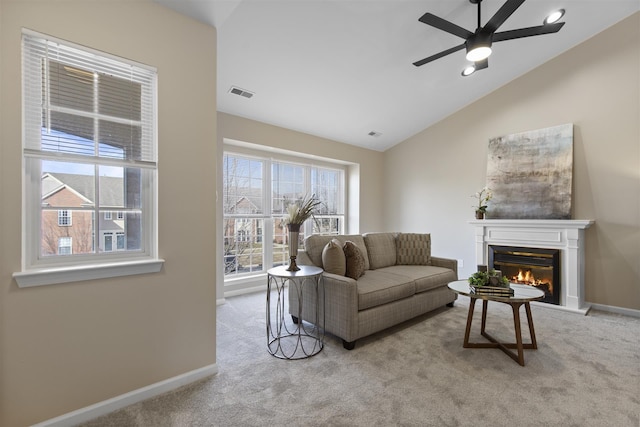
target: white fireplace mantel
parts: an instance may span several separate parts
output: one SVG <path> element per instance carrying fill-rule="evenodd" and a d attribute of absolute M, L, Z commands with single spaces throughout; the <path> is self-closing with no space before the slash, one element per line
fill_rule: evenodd
<path fill-rule="evenodd" d="M 494 245 L 559 249 L 560 253 L 561 291 L 559 306 L 548 304 L 544 306 L 555 307 L 584 314 L 589 311 L 590 305 L 585 303 L 584 279 L 584 230 L 593 224 L 594 220 L 539 220 L 517 219 L 485 219 L 469 221 L 475 226 L 476 252 L 476 260 L 478 265 L 488 265 L 488 245 Z"/>

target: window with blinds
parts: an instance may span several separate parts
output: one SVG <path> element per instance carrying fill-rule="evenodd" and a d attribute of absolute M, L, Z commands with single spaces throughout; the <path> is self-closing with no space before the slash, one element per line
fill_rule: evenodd
<path fill-rule="evenodd" d="M 25 268 L 111 262 L 131 257 L 156 258 L 156 174 L 157 170 L 156 113 L 156 69 L 26 30 L 23 34 L 23 120 L 25 222 Z M 117 252 L 111 239 L 118 235 Z M 118 211 L 117 218 L 111 219 L 111 211 Z M 61 222 L 60 211 L 66 214 Z"/>

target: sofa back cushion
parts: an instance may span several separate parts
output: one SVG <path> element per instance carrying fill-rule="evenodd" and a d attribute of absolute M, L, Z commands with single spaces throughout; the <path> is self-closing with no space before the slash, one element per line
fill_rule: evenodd
<path fill-rule="evenodd" d="M 344 276 L 346 271 L 346 257 L 340 241 L 333 239 L 327 243 L 323 249 L 322 254 L 322 261 L 323 269 L 327 272 Z"/>
<path fill-rule="evenodd" d="M 305 238 L 305 250 L 314 265 L 324 268 L 322 261 L 322 252 L 326 244 L 330 241 L 335 238 L 343 245 L 348 240 L 353 242 L 360 250 L 364 258 L 365 266 L 365 270 L 369 269 L 368 253 L 362 235 L 312 235 Z"/>
<path fill-rule="evenodd" d="M 359 247 L 355 245 L 352 241 L 346 241 L 343 247 L 344 252 L 346 261 L 346 267 L 345 276 L 356 280 L 364 274 L 365 268 L 365 260 L 363 255 Z"/>
<path fill-rule="evenodd" d="M 363 236 L 367 249 L 369 260 L 370 270 L 387 267 L 395 265 L 397 260 L 396 239 L 396 233 L 366 233 Z"/>
<path fill-rule="evenodd" d="M 397 254 L 397 265 L 431 265 L 431 259 L 430 234 L 406 233 L 399 233 L 396 238 Z"/>

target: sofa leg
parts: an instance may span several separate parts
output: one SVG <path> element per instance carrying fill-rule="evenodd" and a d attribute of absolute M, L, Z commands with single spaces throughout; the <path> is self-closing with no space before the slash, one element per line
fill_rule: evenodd
<path fill-rule="evenodd" d="M 447 303 L 446 306 L 449 307 L 454 307 L 454 302 L 449 302 L 451 303 Z"/>
<path fill-rule="evenodd" d="M 292 320 L 294 324 L 298 324 L 299 322 L 299 321 L 298 317 L 292 315 L 291 318 L 292 316 Z"/>
<path fill-rule="evenodd" d="M 349 350 L 353 350 L 355 347 L 356 341 L 349 342 L 345 340 L 343 340 L 343 345 L 344 349 Z"/>

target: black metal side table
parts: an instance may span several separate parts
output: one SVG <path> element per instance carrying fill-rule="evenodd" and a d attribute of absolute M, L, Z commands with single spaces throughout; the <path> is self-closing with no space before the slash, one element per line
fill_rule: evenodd
<path fill-rule="evenodd" d="M 299 265 L 300 271 L 288 271 L 286 266 L 275 267 L 268 270 L 268 282 L 266 308 L 267 345 L 269 353 L 276 357 L 283 359 L 301 359 L 310 357 L 320 352 L 324 344 L 324 328 L 320 328 L 320 311 L 324 312 L 324 293 L 319 291 L 322 281 L 323 269 L 313 266 Z M 303 292 L 305 287 L 312 287 L 311 291 L 316 294 L 315 321 L 312 325 L 302 321 L 302 312 L 304 303 Z M 285 290 L 288 286 L 288 293 L 294 292 L 297 294 L 298 302 L 297 324 L 285 322 L 286 315 L 285 302 Z M 320 303 L 322 293 L 322 307 L 319 307 Z"/>

